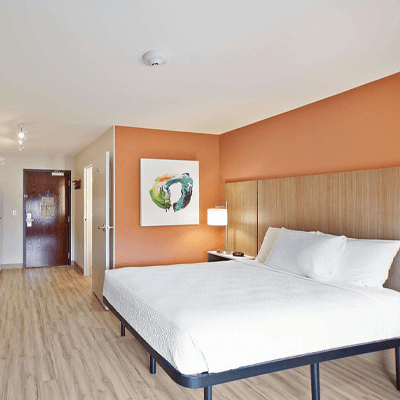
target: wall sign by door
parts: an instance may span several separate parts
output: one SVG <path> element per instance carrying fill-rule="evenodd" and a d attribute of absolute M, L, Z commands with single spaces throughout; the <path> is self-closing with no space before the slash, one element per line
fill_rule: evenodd
<path fill-rule="evenodd" d="M 55 206 L 54 197 L 42 197 L 41 202 L 41 218 L 44 219 L 48 217 L 54 217 L 55 213 Z"/>

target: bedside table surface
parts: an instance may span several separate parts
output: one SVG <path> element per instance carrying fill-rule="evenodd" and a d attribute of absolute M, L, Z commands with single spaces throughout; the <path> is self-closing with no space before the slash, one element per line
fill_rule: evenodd
<path fill-rule="evenodd" d="M 233 260 L 255 260 L 255 257 L 246 255 L 242 257 L 236 257 L 231 254 L 227 254 L 219 253 L 216 251 L 208 251 L 208 255 L 209 254 L 220 257 Z"/>

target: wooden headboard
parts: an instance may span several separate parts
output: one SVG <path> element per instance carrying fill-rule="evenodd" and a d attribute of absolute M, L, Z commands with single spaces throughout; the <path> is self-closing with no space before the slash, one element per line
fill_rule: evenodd
<path fill-rule="evenodd" d="M 258 224 L 257 220 L 258 214 L 257 206 L 258 200 L 257 201 L 258 181 L 249 181 L 230 184 L 225 184 L 225 197 L 228 202 L 228 249 L 241 251 L 249 255 L 257 255 L 257 228 Z"/>
<path fill-rule="evenodd" d="M 229 227 L 229 249 L 256 255 L 269 226 L 300 230 L 318 230 L 323 232 L 357 238 L 400 239 L 400 167 L 391 168 L 295 177 L 225 184 L 225 194 L 229 204 L 232 208 L 228 209 Z M 400 264 L 397 256 L 391 271 L 387 286 L 400 291 Z M 248 208 L 253 209 L 255 203 L 258 217 L 254 218 Z M 246 240 L 242 238 L 244 231 L 247 235 Z M 241 247 L 245 241 L 247 246 Z M 239 212 L 244 214 L 239 216 Z"/>

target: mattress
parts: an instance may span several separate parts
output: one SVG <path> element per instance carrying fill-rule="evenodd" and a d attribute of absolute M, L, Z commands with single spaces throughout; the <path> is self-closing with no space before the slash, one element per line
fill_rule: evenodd
<path fill-rule="evenodd" d="M 132 267 L 106 271 L 103 294 L 110 303 L 137 332 L 146 340 L 148 344 L 183 374 L 215 373 L 264 362 L 351 345 L 400 337 L 400 294 L 390 289 L 361 287 L 334 281 L 320 282 L 281 271 L 256 262 L 243 260 L 208 263 L 146 267 Z"/>

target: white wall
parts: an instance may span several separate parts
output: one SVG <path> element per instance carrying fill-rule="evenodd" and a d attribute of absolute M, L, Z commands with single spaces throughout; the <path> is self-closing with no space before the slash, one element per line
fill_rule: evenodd
<path fill-rule="evenodd" d="M 0 156 L 4 157 L 4 165 L 0 165 L 0 190 L 3 194 L 3 203 L 2 236 L 0 253 L 1 253 L 0 263 L 5 264 L 23 264 L 23 169 L 48 169 L 71 170 L 71 176 L 73 177 L 74 157 L 55 155 L 35 155 L 23 153 L 0 153 Z M 72 205 L 71 216 L 72 218 L 71 225 L 73 228 L 73 220 L 74 190 L 72 190 L 72 197 L 71 201 Z M 72 231 L 72 252 L 71 256 L 74 257 L 74 240 Z M 17 216 L 12 215 L 13 210 L 17 210 Z"/>

